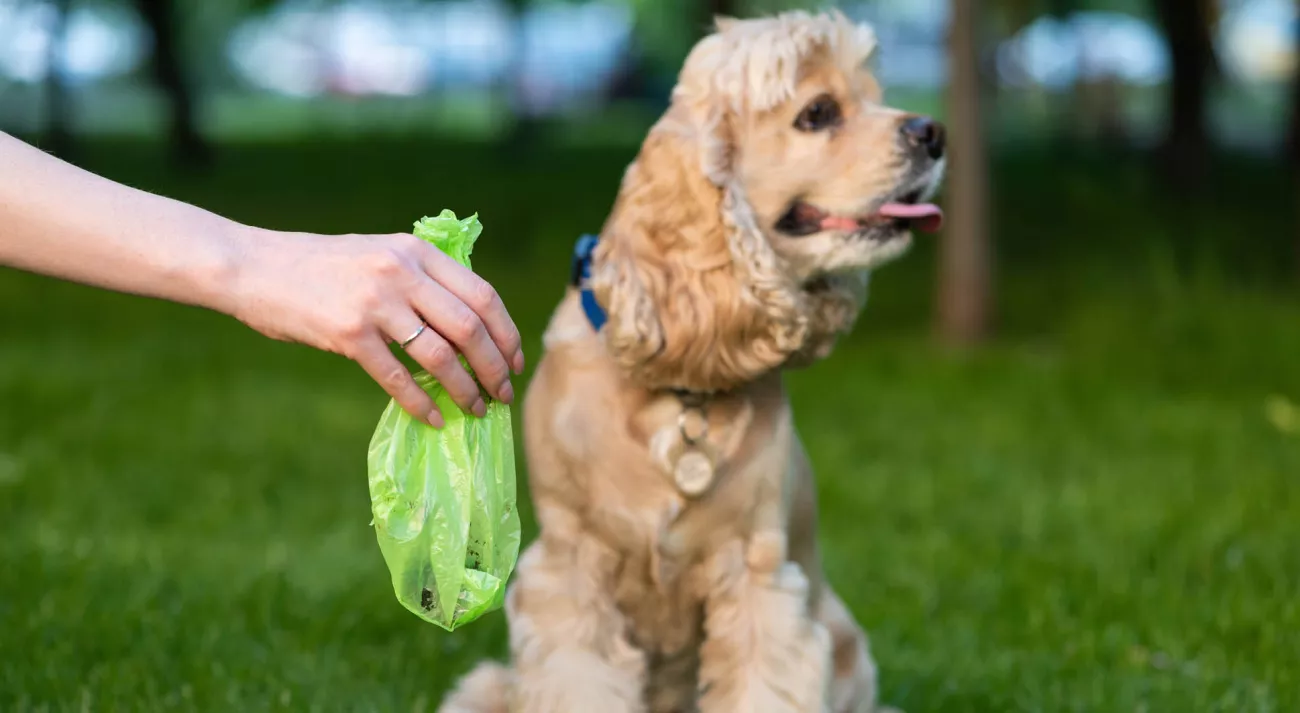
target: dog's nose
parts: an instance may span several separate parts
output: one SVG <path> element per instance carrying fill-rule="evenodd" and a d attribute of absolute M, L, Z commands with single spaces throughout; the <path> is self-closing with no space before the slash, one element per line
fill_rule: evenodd
<path fill-rule="evenodd" d="M 905 120 L 901 127 L 901 133 L 910 146 L 923 151 L 933 160 L 937 160 L 943 157 L 946 143 L 945 130 L 942 124 L 928 117 L 920 116 L 914 116 Z"/>

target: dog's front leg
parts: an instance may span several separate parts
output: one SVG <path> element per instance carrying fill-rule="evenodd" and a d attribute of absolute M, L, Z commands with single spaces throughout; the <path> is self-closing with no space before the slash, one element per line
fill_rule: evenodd
<path fill-rule="evenodd" d="M 597 541 L 580 535 L 575 538 L 541 539 L 529 547 L 520 561 L 517 576 L 506 601 L 515 674 L 510 713 L 644 713 L 643 695 L 646 667 L 643 653 L 628 642 L 622 617 L 604 585 L 614 556 Z"/>
<path fill-rule="evenodd" d="M 749 542 L 736 541 L 723 548 L 706 564 L 709 590 L 706 598 L 705 641 L 701 649 L 700 694 L 699 705 L 701 713 L 822 713 L 826 710 L 831 658 L 831 640 L 825 628 L 808 614 L 808 580 L 797 565 L 786 560 L 784 534 L 771 531 L 755 535 Z"/>

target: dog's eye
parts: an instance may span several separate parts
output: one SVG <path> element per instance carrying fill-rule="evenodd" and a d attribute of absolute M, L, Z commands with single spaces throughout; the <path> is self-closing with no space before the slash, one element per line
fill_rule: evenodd
<path fill-rule="evenodd" d="M 795 129 L 806 132 L 817 132 L 831 127 L 839 123 L 841 116 L 840 106 L 836 100 L 829 96 L 820 96 L 804 108 L 795 121 Z"/>

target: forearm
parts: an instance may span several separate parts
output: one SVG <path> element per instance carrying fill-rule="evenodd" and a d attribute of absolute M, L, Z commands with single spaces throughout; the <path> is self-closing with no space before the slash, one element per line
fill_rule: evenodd
<path fill-rule="evenodd" d="M 0 264 L 116 290 L 201 306 L 234 316 L 263 334 L 343 354 L 356 361 L 414 416 L 438 425 L 444 421 L 430 398 L 389 350 L 388 341 L 398 341 L 416 361 L 429 370 L 461 407 L 481 417 L 487 409 L 478 384 L 455 357 L 462 353 L 489 394 L 508 403 L 515 397 L 508 376 L 525 368 L 518 331 L 494 289 L 452 258 L 408 233 L 381 235 L 325 235 L 270 231 L 247 227 L 187 204 L 122 186 L 62 162 L 0 132 Z"/>
<path fill-rule="evenodd" d="M 120 291 L 193 304 L 229 313 L 234 311 L 231 289 L 241 260 L 246 227 L 190 205 L 120 185 L 64 163 L 0 131 L 0 264 Z"/>

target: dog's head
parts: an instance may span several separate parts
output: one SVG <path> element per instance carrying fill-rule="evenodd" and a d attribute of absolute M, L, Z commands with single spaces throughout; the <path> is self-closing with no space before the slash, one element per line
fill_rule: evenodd
<path fill-rule="evenodd" d="M 910 244 L 912 230 L 936 230 L 942 216 L 938 208 L 926 202 L 938 185 L 945 165 L 943 128 L 931 120 L 883 107 L 879 86 L 865 65 L 875 46 L 873 31 L 836 13 L 817 15 L 795 12 L 757 20 L 719 20 L 717 31 L 696 45 L 682 69 L 669 112 L 655 125 L 627 174 L 598 251 L 594 276 L 597 295 L 608 311 L 607 344 L 615 358 L 640 382 L 651 387 L 709 391 L 728 390 L 788 364 L 805 362 L 826 355 L 837 336 L 850 328 L 863 303 L 868 271 L 901 255 Z"/>

